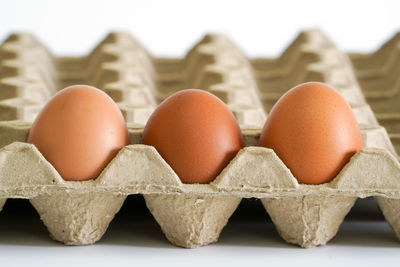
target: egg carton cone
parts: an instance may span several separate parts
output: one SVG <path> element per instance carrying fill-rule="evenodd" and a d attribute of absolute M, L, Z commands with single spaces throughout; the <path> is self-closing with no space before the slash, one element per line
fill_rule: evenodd
<path fill-rule="evenodd" d="M 148 207 L 169 241 L 178 246 L 192 248 L 217 242 L 219 235 L 242 198 L 257 198 L 261 200 L 281 236 L 285 241 L 304 247 L 313 247 L 325 244 L 334 237 L 340 225 L 357 198 L 375 197 L 394 233 L 400 238 L 400 223 L 398 219 L 400 206 L 400 166 L 398 154 L 400 150 L 400 121 L 398 73 L 400 67 L 399 34 L 394 37 L 373 54 L 348 54 L 338 49 L 320 30 L 309 30 L 301 33 L 278 58 L 265 58 L 249 59 L 224 35 L 207 35 L 190 50 L 184 58 L 155 58 L 127 33 L 110 33 L 89 55 L 82 57 L 55 57 L 30 34 L 12 34 L 0 45 L 0 175 L 0 207 L 9 198 L 24 198 L 30 200 L 54 239 L 69 245 L 91 244 L 99 240 L 129 194 L 142 194 Z M 257 146 L 262 127 L 274 103 L 288 90 L 296 85 L 308 81 L 325 82 L 338 90 L 350 105 L 360 126 L 364 148 L 355 154 L 331 182 L 319 185 L 300 184 L 272 149 Z M 119 106 L 126 120 L 132 145 L 125 146 L 94 181 L 65 181 L 56 170 L 33 145 L 26 142 L 31 125 L 40 110 L 58 90 L 73 84 L 88 84 L 104 90 Z M 208 184 L 183 184 L 173 170 L 153 147 L 140 144 L 144 126 L 150 115 L 160 102 L 173 93 L 188 88 L 198 88 L 209 91 L 221 99 L 233 113 L 239 124 L 246 145 L 215 179 Z"/>

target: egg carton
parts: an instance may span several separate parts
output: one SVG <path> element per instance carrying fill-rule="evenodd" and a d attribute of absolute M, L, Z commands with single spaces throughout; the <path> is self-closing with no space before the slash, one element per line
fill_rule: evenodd
<path fill-rule="evenodd" d="M 191 248 L 216 242 L 220 233 L 242 198 L 260 198 L 283 240 L 304 247 L 312 247 L 325 244 L 333 237 L 357 198 L 375 197 L 394 233 L 400 239 L 400 167 L 398 153 L 400 149 L 400 113 L 398 79 L 400 34 L 394 37 L 375 53 L 362 55 L 342 53 L 319 29 L 300 33 L 279 58 L 248 59 L 225 35 L 207 35 L 190 50 L 184 58 L 154 58 L 127 33 L 111 33 L 88 56 L 72 58 L 56 58 L 30 34 L 13 34 L 0 45 L 0 144 L 0 203 L 2 208 L 7 198 L 24 198 L 30 200 L 54 239 L 69 245 L 91 244 L 99 240 L 129 194 L 142 194 L 150 211 L 169 240 L 175 245 Z M 325 82 L 338 90 L 352 108 L 361 129 L 364 148 L 353 156 L 333 181 L 319 185 L 300 185 L 290 171 L 271 149 L 257 146 L 260 133 L 269 111 L 278 98 L 293 86 L 308 81 Z M 57 90 L 72 84 L 89 84 L 104 90 L 119 106 L 126 120 L 132 145 L 125 146 L 94 181 L 65 181 L 33 145 L 25 142 L 35 116 Z M 187 88 L 201 88 L 214 94 L 224 101 L 235 116 L 243 134 L 246 147 L 240 150 L 236 156 L 214 181 L 208 184 L 184 184 L 153 147 L 140 144 L 142 132 L 147 119 L 160 102 L 172 93 Z"/>

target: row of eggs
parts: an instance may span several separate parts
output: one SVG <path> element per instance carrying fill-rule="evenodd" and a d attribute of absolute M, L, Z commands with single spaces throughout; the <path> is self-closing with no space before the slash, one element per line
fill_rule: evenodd
<path fill-rule="evenodd" d="M 350 107 L 336 90 L 322 83 L 311 82 L 295 86 L 279 99 L 270 112 L 260 137 L 259 145 L 273 149 L 277 155 L 290 170 L 299 183 L 310 184 L 319 184 L 328 182 L 334 178 L 355 152 L 362 148 L 362 138 L 355 118 Z M 79 181 L 95 179 L 122 148 L 130 143 L 127 127 L 119 108 L 107 94 L 100 90 L 90 86 L 78 85 L 65 88 L 56 94 L 41 111 L 34 122 L 28 136 L 28 142 L 34 144 L 43 155 L 55 168 L 65 180 Z M 190 89 L 180 91 L 166 98 L 151 115 L 143 131 L 142 144 L 153 146 L 178 175 L 183 183 L 208 183 L 215 179 L 222 170 L 235 156 L 244 145 L 240 129 L 232 113 L 221 100 L 212 94 L 202 90 Z"/>

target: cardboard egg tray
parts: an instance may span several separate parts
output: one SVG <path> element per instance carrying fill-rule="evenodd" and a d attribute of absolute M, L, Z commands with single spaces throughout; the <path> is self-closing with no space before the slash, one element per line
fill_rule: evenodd
<path fill-rule="evenodd" d="M 12 34 L 0 45 L 0 148 L 0 197 L 2 206 L 7 198 L 25 198 L 30 200 L 54 239 L 69 245 L 91 244 L 100 239 L 129 194 L 142 194 L 150 211 L 170 241 L 179 246 L 191 248 L 216 242 L 220 233 L 242 198 L 260 198 L 283 240 L 304 247 L 312 247 L 325 244 L 333 237 L 357 198 L 375 197 L 386 219 L 400 239 L 400 167 L 398 155 L 400 151 L 400 91 L 398 74 L 400 69 L 400 34 L 396 36 L 373 54 L 347 54 L 341 51 L 317 29 L 300 34 L 278 58 L 249 59 L 224 35 L 207 35 L 190 50 L 184 58 L 153 58 L 130 35 L 123 33 L 112 33 L 87 56 L 75 58 L 60 58 L 52 56 L 45 47 L 29 34 Z M 272 106 L 283 93 L 294 86 L 307 81 L 325 82 L 337 89 L 352 107 L 362 133 L 364 146 L 330 183 L 319 185 L 300 185 L 288 169 L 271 149 L 256 146 L 262 127 Z M 90 84 L 103 90 L 115 100 L 126 119 L 132 143 L 121 150 L 97 179 L 83 182 L 65 181 L 34 146 L 25 142 L 32 122 L 39 111 L 58 90 L 73 84 Z M 140 144 L 142 130 L 150 114 L 162 100 L 174 92 L 188 88 L 200 88 L 215 94 L 226 103 L 235 116 L 241 128 L 246 145 L 211 184 L 182 184 L 179 178 L 153 147 Z"/>

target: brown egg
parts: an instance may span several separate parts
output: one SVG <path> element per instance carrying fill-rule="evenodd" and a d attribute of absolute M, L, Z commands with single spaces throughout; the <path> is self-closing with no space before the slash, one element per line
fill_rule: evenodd
<path fill-rule="evenodd" d="M 239 127 L 233 115 L 223 102 L 213 95 L 205 91 L 194 89 L 189 89 L 175 93 L 162 102 L 149 118 L 143 133 L 143 144 L 154 146 L 160 154 L 178 175 L 183 183 L 208 183 L 214 179 L 231 160 L 243 146 L 243 141 Z"/>
<path fill-rule="evenodd" d="M 55 168 L 65 180 L 72 180 L 76 181 L 92 179 L 96 178 L 121 148 L 129 143 L 129 137 L 126 125 L 123 117 L 118 107 L 109 96 L 102 91 L 93 87 L 80 85 L 65 88 L 56 94 L 47 104 L 39 114 L 33 124 L 28 137 L 28 142 L 34 144 L 43 155 Z"/>
<path fill-rule="evenodd" d="M 332 88 L 322 83 L 310 82 L 295 87 L 281 97 L 271 110 L 260 137 L 260 146 L 272 148 L 279 157 L 283 161 L 300 183 L 309 184 L 322 184 L 332 180 L 349 160 L 353 154 L 362 148 L 362 139 L 359 128 L 351 108 L 340 94 Z"/>

